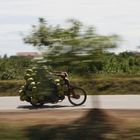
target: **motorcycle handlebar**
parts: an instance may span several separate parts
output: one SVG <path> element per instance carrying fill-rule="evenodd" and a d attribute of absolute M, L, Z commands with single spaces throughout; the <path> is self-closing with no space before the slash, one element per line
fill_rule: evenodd
<path fill-rule="evenodd" d="M 68 77 L 68 76 L 67 72 L 55 71 L 56 72 L 52 72 L 57 76 L 61 76 L 63 78 Z"/>

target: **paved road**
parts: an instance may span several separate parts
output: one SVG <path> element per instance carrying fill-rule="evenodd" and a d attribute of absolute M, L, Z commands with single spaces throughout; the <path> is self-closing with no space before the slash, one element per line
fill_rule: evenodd
<path fill-rule="evenodd" d="M 75 107 L 72 106 L 67 99 L 67 97 L 63 102 L 56 104 L 44 104 L 46 105 L 42 108 L 39 109 L 70 109 L 75 108 L 73 109 L 90 108 L 94 108 L 111 109 L 140 109 L 140 95 L 100 95 L 98 96 L 88 96 L 87 100 L 85 104 L 81 106 Z M 15 96 L 13 97 L 0 97 L 0 111 L 13 110 L 26 110 L 33 109 L 33 108 L 29 103 L 20 101 L 19 98 L 20 97 Z"/>

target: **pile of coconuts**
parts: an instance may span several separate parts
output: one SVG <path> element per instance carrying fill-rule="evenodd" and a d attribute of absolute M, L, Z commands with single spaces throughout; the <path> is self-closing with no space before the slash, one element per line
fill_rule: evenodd
<path fill-rule="evenodd" d="M 47 67 L 38 65 L 40 66 L 35 66 L 29 69 L 27 69 L 24 77 L 25 81 L 24 85 L 20 88 L 19 92 L 20 98 L 21 101 L 25 101 L 30 102 L 33 106 L 40 104 L 38 105 L 43 105 L 46 99 L 51 98 L 53 98 L 54 95 L 58 94 L 58 92 L 61 92 L 60 87 L 62 86 L 59 86 L 61 80 L 58 79 L 58 76 L 57 78 L 50 73 Z"/>

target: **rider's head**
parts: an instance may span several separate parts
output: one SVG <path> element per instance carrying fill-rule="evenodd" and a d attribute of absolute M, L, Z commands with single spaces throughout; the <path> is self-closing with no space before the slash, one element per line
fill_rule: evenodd
<path fill-rule="evenodd" d="M 65 77 L 69 76 L 68 75 L 67 72 L 64 72 Z"/>

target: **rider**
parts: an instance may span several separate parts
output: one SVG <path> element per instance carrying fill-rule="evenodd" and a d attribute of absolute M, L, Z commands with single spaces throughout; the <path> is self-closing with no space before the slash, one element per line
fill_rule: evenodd
<path fill-rule="evenodd" d="M 69 81 L 66 77 L 69 75 L 65 72 L 59 71 L 55 71 L 52 73 L 56 76 L 59 76 L 63 79 L 55 79 L 55 82 L 57 87 L 57 91 L 59 98 L 59 99 L 63 100 L 65 98 L 64 93 L 64 92 L 68 90 L 69 82 Z"/>
<path fill-rule="evenodd" d="M 53 94 L 56 98 L 56 96 L 59 97 L 60 100 L 63 100 L 65 98 L 64 93 L 65 95 L 64 91 L 68 91 L 68 87 L 70 86 L 69 79 L 66 77 L 68 76 L 67 72 L 59 71 L 52 71 L 54 72 L 50 72 L 50 74 L 55 76 L 59 76 L 63 79 L 59 80 L 61 79 L 55 79 L 56 89 L 57 89 L 56 92 L 58 92 Z M 72 89 L 71 91 L 72 97 L 76 99 L 77 99 L 80 97 L 76 94 L 75 93 Z M 62 82 L 64 83 L 61 83 Z"/>
<path fill-rule="evenodd" d="M 59 93 L 60 97 L 64 98 L 64 96 L 63 92 L 64 94 L 63 87 L 65 84 L 67 86 L 67 91 L 69 86 L 70 86 L 69 79 L 66 77 L 68 76 L 67 72 L 58 71 L 54 71 L 54 74 L 57 76 L 59 76 L 63 79 L 64 83 L 64 84 L 59 86 L 62 88 L 62 95 L 60 91 L 60 95 Z M 79 99 L 80 96 L 73 91 L 75 90 L 71 90 L 72 97 L 76 99 Z"/>

